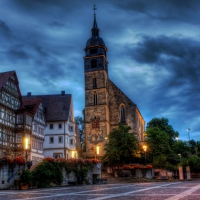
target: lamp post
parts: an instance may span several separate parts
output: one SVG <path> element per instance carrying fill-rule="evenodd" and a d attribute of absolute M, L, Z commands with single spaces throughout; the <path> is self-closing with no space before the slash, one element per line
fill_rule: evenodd
<path fill-rule="evenodd" d="M 27 169 L 27 165 L 28 155 L 27 149 L 28 151 L 28 138 L 25 138 L 25 169 Z"/>
<path fill-rule="evenodd" d="M 175 138 L 178 144 L 178 139 L 180 139 L 176 136 Z"/>
<path fill-rule="evenodd" d="M 189 140 L 190 142 L 190 132 L 189 134 L 190 128 L 187 129 Z"/>
<path fill-rule="evenodd" d="M 98 146 L 97 145 L 96 150 L 97 160 L 100 152 L 100 147 Z"/>
<path fill-rule="evenodd" d="M 180 163 L 181 161 L 181 154 L 177 154 L 180 156 Z"/>
<path fill-rule="evenodd" d="M 145 145 L 143 145 L 143 149 L 145 153 L 145 166 L 146 164 L 146 156 L 147 146 Z"/>

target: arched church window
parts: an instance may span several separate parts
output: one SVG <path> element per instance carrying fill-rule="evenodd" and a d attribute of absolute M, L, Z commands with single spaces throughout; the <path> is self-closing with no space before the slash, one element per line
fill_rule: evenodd
<path fill-rule="evenodd" d="M 125 107 L 126 106 L 122 105 L 120 107 L 120 122 L 124 123 L 126 121 L 125 116 Z"/>
<path fill-rule="evenodd" d="M 93 59 L 92 61 L 91 59 L 91 68 L 96 68 L 97 66 L 97 60 Z"/>
<path fill-rule="evenodd" d="M 94 100 L 94 105 L 97 105 L 97 93 L 95 92 L 93 96 Z"/>
<path fill-rule="evenodd" d="M 96 76 L 94 76 L 93 79 L 93 88 L 97 88 Z"/>

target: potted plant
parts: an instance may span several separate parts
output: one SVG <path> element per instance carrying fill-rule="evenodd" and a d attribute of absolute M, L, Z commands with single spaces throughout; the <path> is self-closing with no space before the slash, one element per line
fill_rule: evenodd
<path fill-rule="evenodd" d="M 25 169 L 23 169 L 19 174 L 19 180 L 21 188 L 21 190 L 29 189 L 28 188 L 28 187 L 32 180 L 32 175 L 30 171 L 31 170 Z"/>

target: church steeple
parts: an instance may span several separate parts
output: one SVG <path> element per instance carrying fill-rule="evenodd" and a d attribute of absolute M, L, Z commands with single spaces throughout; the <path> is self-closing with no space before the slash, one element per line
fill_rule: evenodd
<path fill-rule="evenodd" d="M 99 33 L 100 29 L 99 31 L 96 20 L 96 15 L 95 11 L 97 8 L 95 6 L 95 4 L 93 9 L 94 11 L 94 18 L 93 27 L 91 31 L 92 31 L 92 36 L 99 36 Z"/>

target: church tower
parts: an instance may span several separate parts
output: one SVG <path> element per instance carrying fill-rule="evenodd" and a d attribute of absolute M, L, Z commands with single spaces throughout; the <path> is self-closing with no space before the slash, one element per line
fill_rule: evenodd
<path fill-rule="evenodd" d="M 97 25 L 96 16 L 95 11 L 94 14 L 94 19 L 93 26 L 91 30 L 93 36 L 88 40 L 86 44 L 84 62 L 85 84 L 85 110 L 84 114 L 85 122 L 85 134 L 86 156 L 89 158 L 100 157 L 104 155 L 104 147 L 106 143 L 107 136 L 110 132 L 109 113 L 109 109 L 108 86 L 108 62 L 106 56 L 107 49 L 103 40 L 99 35 L 99 29 Z M 94 6 L 94 11 L 97 10 Z"/>

